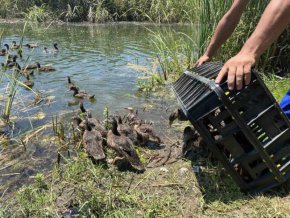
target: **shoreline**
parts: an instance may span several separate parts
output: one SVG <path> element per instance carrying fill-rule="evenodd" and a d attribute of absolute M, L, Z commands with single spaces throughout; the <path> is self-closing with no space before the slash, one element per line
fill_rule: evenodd
<path fill-rule="evenodd" d="M 47 22 L 35 22 L 27 21 L 23 18 L 19 18 L 3 19 L 1 17 L 0 22 L 0 24 L 22 24 L 26 22 L 30 23 L 39 24 L 44 24 L 63 25 L 82 26 L 95 26 L 114 25 L 131 25 L 140 26 L 144 25 L 149 26 L 189 26 L 193 24 L 189 23 L 160 23 L 148 22 L 140 21 L 142 22 L 136 21 L 118 21 L 99 23 L 92 23 L 88 21 L 76 22 L 66 22 L 59 20 L 54 20 Z"/>

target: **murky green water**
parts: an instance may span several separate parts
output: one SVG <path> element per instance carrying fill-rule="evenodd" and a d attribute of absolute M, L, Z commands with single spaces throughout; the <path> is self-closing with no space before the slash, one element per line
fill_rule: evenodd
<path fill-rule="evenodd" d="M 85 26 L 83 25 L 45 26 L 34 26 L 26 25 L 23 44 L 30 43 L 37 43 L 40 47 L 33 50 L 24 49 L 23 59 L 18 61 L 22 67 L 26 63 L 32 63 L 39 62 L 42 64 L 50 64 L 58 70 L 50 73 L 38 73 L 32 78 L 35 82 L 34 90 L 38 90 L 47 95 L 55 97 L 51 103 L 40 106 L 24 108 L 33 101 L 34 95 L 31 91 L 19 88 L 16 96 L 13 114 L 24 118 L 16 122 L 16 126 L 22 130 L 30 129 L 40 125 L 51 119 L 51 115 L 61 115 L 78 109 L 78 106 L 74 105 L 75 100 L 72 96 L 72 92 L 67 90 L 67 76 L 71 76 L 72 80 L 85 90 L 96 95 L 97 102 L 91 103 L 85 103 L 86 107 L 90 109 L 99 116 L 102 116 L 104 108 L 107 105 L 111 111 L 122 111 L 124 107 L 130 106 L 141 109 L 147 101 L 151 102 L 157 99 L 152 98 L 145 100 L 144 97 L 136 95 L 138 89 L 136 85 L 137 71 L 129 68 L 127 64 L 136 64 L 146 66 L 151 66 L 152 58 L 155 58 L 157 54 L 154 49 L 150 40 L 150 34 L 146 27 L 152 30 L 177 31 L 181 31 L 190 35 L 190 28 L 182 26 L 168 27 L 170 26 L 161 27 L 127 24 L 116 24 L 112 25 Z M 11 44 L 13 40 L 20 42 L 24 24 L 0 24 L 0 29 L 4 30 L 2 45 L 5 43 Z M 52 48 L 52 43 L 58 43 L 60 51 L 58 54 L 47 54 L 42 51 L 44 47 Z M 153 119 L 158 123 L 160 120 L 160 111 L 156 110 L 146 115 L 146 119 Z M 25 118 L 44 112 L 46 117 L 40 120 L 34 119 L 29 120 Z M 2 88 L 0 92 L 4 91 L 5 83 L 1 83 Z M 0 62 L 4 62 L 4 58 L 0 56 Z"/>

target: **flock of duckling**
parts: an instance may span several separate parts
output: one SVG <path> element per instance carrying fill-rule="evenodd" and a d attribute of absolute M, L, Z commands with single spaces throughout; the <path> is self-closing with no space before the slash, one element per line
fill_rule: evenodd
<path fill-rule="evenodd" d="M 110 123 L 110 128 L 106 130 L 104 123 L 93 117 L 91 112 L 86 110 L 83 104 L 83 99 L 92 100 L 96 97 L 85 91 L 80 90 L 79 86 L 72 82 L 71 77 L 67 77 L 69 90 L 74 91 L 73 96 L 78 99 L 80 99 L 80 113 L 76 115 L 72 118 L 74 124 L 81 134 L 83 145 L 89 157 L 93 159 L 94 162 L 106 161 L 106 156 L 104 147 L 108 147 L 115 151 L 117 155 L 115 159 L 111 161 L 112 164 L 125 163 L 138 172 L 142 172 L 146 170 L 138 155 L 133 145 L 140 146 L 144 146 L 149 142 L 153 142 L 157 144 L 161 144 L 161 139 L 156 135 L 153 129 L 152 123 L 148 123 L 140 118 L 132 108 L 127 108 L 128 112 L 124 119 L 117 113 L 110 116 L 106 122 Z M 27 79 L 21 83 L 30 88 L 34 87 L 34 82 L 29 77 L 34 74 L 34 70 L 41 72 L 52 72 L 56 70 L 53 66 L 43 66 L 38 62 L 21 67 L 17 60 L 19 58 L 23 58 L 22 53 L 22 47 L 13 40 L 12 45 L 4 44 L 4 48 L 0 51 L 0 56 L 6 57 L 5 62 L 1 64 L 4 69 L 15 69 L 19 74 L 24 76 Z M 191 127 L 186 127 L 184 131 L 182 150 L 182 154 L 185 156 L 189 149 L 199 146 L 198 135 L 196 131 Z M 180 121 L 186 121 L 187 119 L 181 109 L 178 109 L 169 116 L 169 127 L 177 119 Z M 44 51 L 46 53 L 58 53 L 59 49 L 57 43 L 54 43 L 52 51 L 45 46 Z M 34 49 L 40 47 L 36 44 L 31 43 L 24 46 L 28 49 Z"/>
<path fill-rule="evenodd" d="M 148 123 L 140 118 L 133 108 L 126 108 L 128 111 L 123 120 L 119 112 L 109 116 L 105 123 L 92 116 L 92 113 L 84 108 L 83 101 L 80 104 L 80 112 L 72 117 L 73 124 L 77 130 L 81 133 L 80 136 L 83 142 L 83 146 L 89 157 L 93 159 L 94 162 L 102 162 L 106 160 L 105 148 L 107 147 L 112 149 L 118 155 L 111 161 L 106 161 L 108 162 L 113 164 L 125 166 L 134 171 L 139 172 L 144 172 L 145 170 L 144 164 L 140 160 L 138 154 L 133 146 L 145 146 L 149 142 L 153 142 L 157 144 L 161 144 L 161 139 L 156 135 L 153 129 L 152 123 Z M 107 123 L 107 129 L 105 126 Z"/>
<path fill-rule="evenodd" d="M 56 70 L 54 67 L 50 66 L 44 66 L 37 62 L 34 64 L 30 64 L 23 67 L 21 67 L 19 63 L 17 61 L 18 58 L 23 58 L 23 53 L 22 46 L 16 43 L 16 41 L 13 41 L 11 45 L 5 44 L 4 45 L 5 48 L 1 49 L 0 56 L 6 57 L 4 63 L 1 63 L 2 68 L 7 69 L 15 69 L 19 74 L 25 76 L 26 80 L 22 82 L 26 87 L 32 88 L 34 85 L 34 81 L 30 79 L 30 76 L 34 75 L 34 70 L 36 70 L 39 72 L 51 72 Z M 44 52 L 47 53 L 58 53 L 59 51 L 58 46 L 57 48 L 57 43 L 53 43 L 53 49 L 51 50 L 46 49 L 48 48 L 44 48 Z M 28 48 L 28 49 L 32 49 L 40 47 L 37 44 L 29 43 L 24 46 Z"/>
<path fill-rule="evenodd" d="M 1 64 L 3 69 L 13 69 L 17 71 L 19 73 L 26 78 L 26 80 L 21 82 L 25 85 L 25 86 L 30 88 L 31 90 L 34 85 L 35 84 L 33 80 L 31 80 L 30 76 L 34 75 L 34 70 L 37 70 L 39 72 L 46 72 L 46 73 L 55 71 L 56 70 L 53 66 L 42 65 L 38 62 L 21 67 L 19 63 L 17 61 L 18 58 L 23 58 L 22 51 L 22 46 L 17 44 L 14 40 L 10 46 L 6 43 L 1 51 L 0 56 L 2 56 L 6 57 L 5 62 Z M 88 94 L 86 91 L 81 91 L 78 86 L 71 82 L 70 77 L 68 77 L 69 89 L 73 91 L 75 91 L 74 92 L 73 96 L 79 99 L 86 99 L 93 100 L 96 96 Z M 54 42 L 52 50 L 47 48 L 48 47 L 44 47 L 43 53 L 50 53 L 57 54 L 59 51 L 58 44 Z M 39 47 L 38 44 L 30 43 L 23 45 L 29 49 L 34 49 Z"/>

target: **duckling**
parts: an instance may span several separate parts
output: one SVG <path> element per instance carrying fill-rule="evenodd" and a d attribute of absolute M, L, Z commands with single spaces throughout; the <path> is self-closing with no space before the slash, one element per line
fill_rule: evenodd
<path fill-rule="evenodd" d="M 38 71 L 48 72 L 55 71 L 55 68 L 54 68 L 50 66 L 41 66 L 39 62 L 36 62 L 37 67 Z"/>
<path fill-rule="evenodd" d="M 7 67 L 10 68 L 17 67 L 18 65 L 18 63 L 16 61 L 18 57 L 19 56 L 13 56 L 12 60 L 10 59 L 8 59 L 6 63 L 7 63 Z"/>
<path fill-rule="evenodd" d="M 107 130 L 98 119 L 92 117 L 92 116 L 91 112 L 86 110 L 84 107 L 83 102 L 81 102 L 80 105 L 80 109 L 82 113 L 82 114 L 89 123 L 93 129 L 94 129 L 101 133 L 102 137 L 105 138 L 107 137 Z M 85 123 L 83 122 L 82 121 L 79 125 L 80 129 L 84 129 Z"/>
<path fill-rule="evenodd" d="M 153 129 L 151 124 L 139 123 L 140 124 L 135 124 L 134 127 L 135 131 L 142 136 L 145 142 L 145 143 L 150 140 L 152 139 L 152 140 L 157 142 L 159 145 L 161 142 L 161 141 L 160 137 L 157 136 Z"/>
<path fill-rule="evenodd" d="M 101 133 L 94 129 L 93 129 L 88 120 L 86 120 L 85 123 L 85 127 L 86 127 L 85 131 L 83 135 L 83 141 L 84 147 L 89 156 L 90 157 L 91 157 L 96 161 L 100 161 L 105 159 L 106 157 L 104 153 L 103 146 L 103 139 Z"/>
<path fill-rule="evenodd" d="M 7 53 L 10 49 L 10 48 L 8 44 L 4 44 L 4 47 L 6 47 Z"/>
<path fill-rule="evenodd" d="M 58 44 L 56 43 L 53 44 L 54 49 L 53 52 L 55 53 L 59 52 Z"/>
<path fill-rule="evenodd" d="M 37 67 L 37 64 L 28 64 L 30 65 L 25 65 L 27 66 L 23 67 L 23 70 L 28 70 L 37 69 L 38 65 Z"/>
<path fill-rule="evenodd" d="M 79 91 L 79 89 L 72 81 L 71 83 L 71 79 L 70 76 L 67 77 L 68 81 L 68 86 L 69 90 L 72 90 L 73 87 L 76 87 Z"/>
<path fill-rule="evenodd" d="M 174 121 L 177 119 L 180 121 L 188 121 L 188 119 L 186 115 L 185 115 L 181 109 L 176 109 L 169 117 L 169 127 L 171 127 Z"/>
<path fill-rule="evenodd" d="M 112 116 L 117 120 L 118 128 L 119 129 L 117 129 L 120 134 L 125 136 L 129 138 L 133 143 L 133 144 L 138 145 L 136 144 L 141 144 L 143 141 L 142 137 L 140 137 L 134 129 L 134 128 L 127 124 L 123 124 L 121 117 L 118 113 L 116 113 Z"/>
<path fill-rule="evenodd" d="M 138 116 L 137 113 L 137 109 L 135 113 L 134 111 L 135 110 L 131 107 L 127 107 L 124 109 L 129 110 L 129 112 L 126 116 L 125 118 L 125 122 L 129 124 L 130 125 L 134 125 L 141 122 L 141 120 Z"/>
<path fill-rule="evenodd" d="M 86 92 L 84 91 L 80 91 L 76 88 L 78 87 L 71 87 L 71 90 L 75 91 L 74 92 L 73 96 L 81 99 L 87 99 L 91 100 L 95 98 L 95 95 L 90 95 Z"/>
<path fill-rule="evenodd" d="M 58 53 L 59 51 L 58 44 L 56 43 L 54 43 L 53 46 L 54 47 L 53 50 L 50 50 L 46 47 L 44 47 L 44 51 L 43 52 L 48 54 L 51 53 Z"/>
<path fill-rule="evenodd" d="M 22 49 L 21 48 L 17 50 L 17 54 L 18 54 L 20 58 L 23 58 L 22 53 Z"/>
<path fill-rule="evenodd" d="M 187 152 L 189 152 L 193 150 L 199 146 L 196 141 L 197 141 L 199 136 L 198 134 L 193 127 L 189 126 L 185 127 L 183 134 L 182 155 L 185 156 L 189 153 Z"/>
<path fill-rule="evenodd" d="M 6 53 L 6 49 L 2 49 L 0 53 L 0 56 L 6 56 L 7 52 Z"/>
<path fill-rule="evenodd" d="M 35 48 L 39 47 L 37 44 L 29 43 L 25 45 L 27 48 L 32 49 L 30 48 Z"/>
<path fill-rule="evenodd" d="M 133 144 L 131 140 L 127 137 L 123 135 L 121 135 L 118 131 L 118 124 L 115 118 L 112 118 L 112 127 L 109 131 L 108 133 L 107 140 L 108 146 L 114 150 L 117 154 L 119 156 L 114 159 L 113 164 L 117 159 L 125 160 L 130 163 L 131 166 L 136 170 L 140 172 L 144 172 L 146 170 L 141 162 L 139 157 L 133 146 Z"/>
<path fill-rule="evenodd" d="M 47 47 L 44 47 L 44 48 L 43 52 L 47 54 L 50 53 L 50 52 Z"/>
<path fill-rule="evenodd" d="M 30 80 L 30 78 L 28 74 L 26 77 L 27 80 L 22 83 L 25 84 L 27 87 L 32 88 L 34 85 L 34 81 Z"/>
<path fill-rule="evenodd" d="M 25 76 L 29 75 L 28 76 L 34 75 L 34 70 L 30 71 L 31 70 L 21 70 L 21 73 Z"/>
<path fill-rule="evenodd" d="M 20 47 L 20 45 L 17 45 L 16 41 L 13 41 L 12 44 L 11 48 L 14 49 L 19 49 Z"/>

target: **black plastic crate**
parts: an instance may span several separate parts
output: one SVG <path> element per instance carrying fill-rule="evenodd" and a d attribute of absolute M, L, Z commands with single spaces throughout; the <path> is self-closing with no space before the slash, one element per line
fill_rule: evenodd
<path fill-rule="evenodd" d="M 257 73 L 252 70 L 252 79 L 250 84 L 240 91 L 229 91 L 227 87 L 227 82 L 225 81 L 219 85 L 215 84 L 214 80 L 222 67 L 222 64 L 207 63 L 201 66 L 185 72 L 173 85 L 173 89 L 177 97 L 182 109 L 214 154 L 219 159 L 238 185 L 240 186 L 241 190 L 254 193 L 266 191 L 287 181 L 290 177 L 290 122 L 282 110 Z"/>

